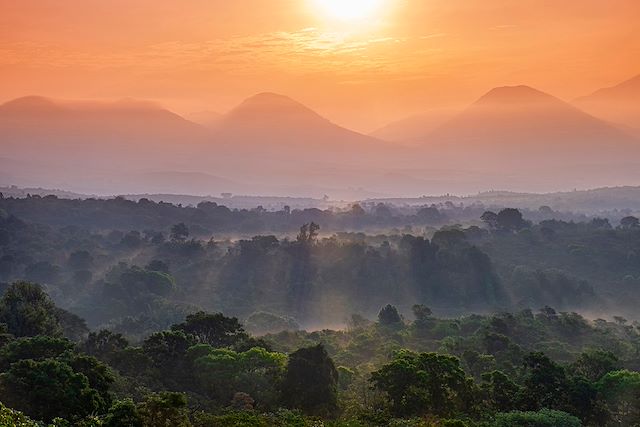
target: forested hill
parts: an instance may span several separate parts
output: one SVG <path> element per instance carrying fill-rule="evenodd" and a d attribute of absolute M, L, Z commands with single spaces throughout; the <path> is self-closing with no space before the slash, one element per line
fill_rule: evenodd
<path fill-rule="evenodd" d="M 40 420 L 57 426 L 278 426 L 382 427 L 391 425 L 424 427 L 599 426 L 635 426 L 640 420 L 637 409 L 640 405 L 639 342 L 637 308 L 640 303 L 640 220 L 630 214 L 615 223 L 605 218 L 567 217 L 549 208 L 527 211 L 446 204 L 410 210 L 381 204 L 351 206 L 345 210 L 232 210 L 209 202 L 190 208 L 148 201 L 106 200 L 66 200 L 53 197 L 1 198 L 0 204 L 0 420 L 33 427 Z M 245 233 L 258 229 L 251 237 L 217 237 L 211 230 Z"/>
<path fill-rule="evenodd" d="M 58 308 L 36 283 L 15 282 L 0 299 L 0 424 L 13 427 L 122 426 L 145 427 L 168 426 L 191 427 L 374 427 L 397 426 L 434 427 L 596 427 L 635 426 L 640 419 L 640 380 L 638 351 L 640 340 L 637 325 L 629 325 L 625 319 L 589 321 L 575 313 L 559 313 L 548 307 L 536 312 L 529 310 L 485 316 L 473 315 L 450 319 L 436 318 L 426 305 L 413 305 L 411 319 L 403 318 L 392 304 L 384 306 L 373 321 L 353 315 L 346 330 L 298 331 L 290 324 L 277 324 L 267 316 L 253 316 L 251 326 L 289 330 L 257 338 L 248 333 L 237 319 L 218 313 L 197 312 L 135 342 L 110 329 L 88 331 L 82 319 Z"/>
<path fill-rule="evenodd" d="M 119 200 L 68 200 L 34 197 L 27 199 L 5 199 L 0 201 L 0 283 L 24 279 L 42 283 L 58 304 L 82 316 L 93 326 L 111 324 L 147 332 L 167 325 L 194 309 L 221 311 L 244 319 L 259 311 L 292 317 L 304 327 L 340 326 L 352 312 L 372 317 L 384 303 L 392 303 L 406 313 L 414 303 L 428 304 L 437 314 L 448 315 L 549 306 L 601 316 L 620 314 L 634 318 L 640 298 L 640 230 L 636 217 L 628 216 L 618 225 L 605 219 L 571 222 L 556 220 L 530 221 L 514 208 L 496 212 L 473 209 L 476 225 L 447 225 L 439 228 L 405 224 L 407 220 L 445 221 L 439 209 L 427 206 L 412 216 L 384 215 L 384 205 L 368 212 L 357 205 L 345 212 L 319 211 L 235 211 L 209 204 L 193 208 L 182 208 L 168 204 Z M 184 217 L 199 219 L 218 229 L 269 228 L 267 232 L 234 239 L 213 236 L 197 222 L 177 222 Z M 340 221 L 358 227 L 359 221 L 379 224 L 379 231 L 371 234 L 330 231 Z M 383 224 L 401 220 L 395 228 Z M 451 211 L 471 212 L 454 206 Z M 107 224 L 119 224 L 112 230 Z"/>
<path fill-rule="evenodd" d="M 259 206 L 252 208 L 232 208 L 210 201 L 202 201 L 194 205 L 185 206 L 162 201 L 157 202 L 144 198 L 134 201 L 121 197 L 106 199 L 68 199 L 50 195 L 46 196 L 30 195 L 26 197 L 0 197 L 0 209 L 25 221 L 56 227 L 70 226 L 95 231 L 115 230 L 126 231 L 164 230 L 177 223 L 184 223 L 190 228 L 192 235 L 199 237 L 240 234 L 248 236 L 252 233 L 296 233 L 302 224 L 313 222 L 320 224 L 323 232 L 356 231 L 366 231 L 372 233 L 394 229 L 409 233 L 423 232 L 425 227 L 435 227 L 458 224 L 481 224 L 480 217 L 486 210 L 499 210 L 508 206 L 499 204 L 485 205 L 481 203 L 455 204 L 450 201 L 412 206 L 367 202 L 350 204 L 343 207 L 313 208 L 296 208 L 286 205 L 276 211 Z M 591 216 L 563 211 L 555 211 L 547 206 L 522 211 L 527 218 L 535 222 L 551 219 L 577 222 L 591 220 Z M 611 221 L 618 221 L 624 214 L 620 212 L 611 212 Z"/>

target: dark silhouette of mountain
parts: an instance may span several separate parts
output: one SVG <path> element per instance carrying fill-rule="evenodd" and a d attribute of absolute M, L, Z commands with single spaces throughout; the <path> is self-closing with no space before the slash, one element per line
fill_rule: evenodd
<path fill-rule="evenodd" d="M 433 132 L 429 137 L 429 143 L 424 146 L 437 157 L 441 154 L 450 161 L 468 167 L 519 171 L 523 168 L 538 168 L 551 165 L 592 164 L 610 163 L 614 161 L 628 161 L 629 155 L 639 152 L 640 142 L 608 123 L 592 116 L 557 98 L 527 86 L 497 87 L 484 95 L 463 112 Z"/>
<path fill-rule="evenodd" d="M 574 101 L 575 105 L 596 116 L 612 122 L 620 124 L 632 129 L 640 134 L 640 75 L 611 87 L 600 89 L 589 95 L 579 98 Z"/>

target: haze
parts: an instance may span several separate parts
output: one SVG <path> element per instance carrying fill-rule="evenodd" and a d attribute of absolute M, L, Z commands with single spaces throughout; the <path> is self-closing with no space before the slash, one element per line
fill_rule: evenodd
<path fill-rule="evenodd" d="M 376 0 L 347 3 L 310 0 L 200 1 L 189 2 L 140 0 L 136 2 L 52 1 L 0 2 L 0 102 L 8 102 L 0 109 L 1 183 L 44 186 L 101 194 L 137 191 L 168 191 L 192 194 L 242 193 L 359 198 L 369 196 L 409 196 L 447 192 L 464 194 L 493 188 L 528 191 L 547 191 L 634 184 L 638 178 L 634 158 L 639 133 L 640 39 L 637 32 L 640 4 L 630 0 L 545 2 Z M 515 88 L 511 105 L 478 115 L 476 102 L 504 87 Z M 535 113 L 525 109 L 530 89 L 555 99 Z"/>

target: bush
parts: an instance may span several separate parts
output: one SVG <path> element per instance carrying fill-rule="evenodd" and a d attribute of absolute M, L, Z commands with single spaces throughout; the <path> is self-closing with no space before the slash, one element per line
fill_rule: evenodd
<path fill-rule="evenodd" d="M 565 412 L 545 409 L 535 412 L 526 412 L 516 411 L 505 413 L 496 414 L 494 427 L 578 427 L 582 426 L 581 421 L 577 418 Z"/>

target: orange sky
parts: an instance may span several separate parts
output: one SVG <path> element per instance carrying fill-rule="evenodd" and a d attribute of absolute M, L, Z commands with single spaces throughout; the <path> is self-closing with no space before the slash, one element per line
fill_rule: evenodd
<path fill-rule="evenodd" d="M 183 114 L 202 110 L 225 111 L 246 97 L 261 91 L 274 91 L 296 98 L 338 123 L 367 132 L 389 121 L 434 107 L 468 104 L 494 85 L 527 84 L 569 100 L 598 88 L 615 84 L 640 73 L 640 0 L 384 0 L 384 10 L 364 22 L 343 22 L 318 12 L 313 0 L 0 0 L 0 102 L 27 94 L 69 98 L 112 98 L 131 97 L 157 100 Z"/>

